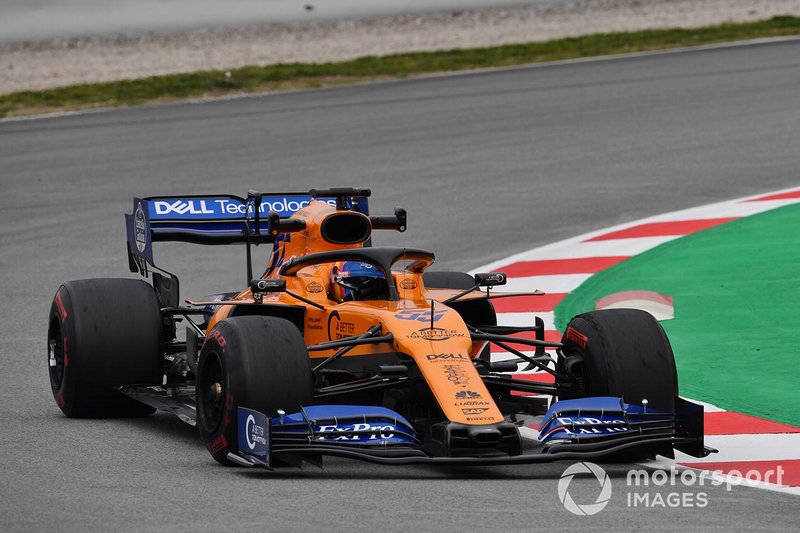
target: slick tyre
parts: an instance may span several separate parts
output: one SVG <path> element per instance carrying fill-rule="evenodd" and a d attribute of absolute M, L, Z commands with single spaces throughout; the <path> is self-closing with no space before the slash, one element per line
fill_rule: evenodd
<path fill-rule="evenodd" d="M 666 335 L 658 321 L 647 312 L 631 309 L 613 309 L 590 312 L 579 315 L 571 320 L 562 339 L 565 357 L 559 364 L 560 370 L 570 377 L 570 382 L 578 386 L 568 393 L 560 395 L 559 399 L 566 399 L 589 396 L 620 396 L 628 403 L 640 403 L 646 398 L 650 407 L 674 413 L 674 404 L 678 389 L 677 376 L 673 352 Z"/>
<path fill-rule="evenodd" d="M 243 407 L 259 411 L 272 418 L 280 408 L 287 413 L 298 412 L 301 406 L 310 405 L 313 397 L 312 372 L 308 353 L 302 336 L 294 324 L 284 319 L 259 316 L 242 316 L 227 319 L 217 324 L 207 337 L 199 355 L 196 386 L 197 408 L 197 425 L 203 442 L 216 461 L 230 465 L 226 455 L 237 450 L 238 434 L 237 407 Z"/>
<path fill-rule="evenodd" d="M 150 415 L 155 410 L 117 392 L 113 387 L 136 384 L 157 384 L 161 382 L 162 328 L 160 309 L 153 288 L 143 281 L 130 279 L 88 279 L 65 283 L 57 291 L 50 310 L 48 328 L 48 365 L 51 388 L 56 402 L 67 417 L 132 417 Z"/>

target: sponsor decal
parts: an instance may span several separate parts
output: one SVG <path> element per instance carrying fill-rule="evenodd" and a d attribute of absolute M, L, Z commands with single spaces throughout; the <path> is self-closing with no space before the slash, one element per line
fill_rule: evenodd
<path fill-rule="evenodd" d="M 314 281 L 306 285 L 306 290 L 311 293 L 320 293 L 324 291 L 324 289 L 323 285 L 317 282 Z"/>
<path fill-rule="evenodd" d="M 576 330 L 569 326 L 565 335 L 567 340 L 574 342 L 584 349 L 586 349 L 588 342 L 588 337 L 582 334 Z"/>
<path fill-rule="evenodd" d="M 319 317 L 313 318 L 315 317 L 308 317 L 306 325 L 307 329 L 316 330 L 322 330 L 323 328 L 322 323 L 322 319 Z"/>
<path fill-rule="evenodd" d="M 455 405 L 459 407 L 480 406 L 485 406 L 490 405 L 488 401 L 484 401 L 481 394 L 474 391 L 467 390 L 465 391 L 457 391 L 454 399 L 462 401 L 456 401 Z"/>
<path fill-rule="evenodd" d="M 462 360 L 467 360 L 470 358 L 464 354 L 444 353 L 438 354 L 430 354 L 426 355 L 426 359 L 429 361 L 441 362 L 445 361 Z"/>
<path fill-rule="evenodd" d="M 412 290 L 417 288 L 418 286 L 417 282 L 411 279 L 403 279 L 400 283 L 399 285 L 402 289 L 407 290 Z"/>
<path fill-rule="evenodd" d="M 468 416 L 465 418 L 469 421 L 493 421 L 495 417 L 472 417 Z"/>
<path fill-rule="evenodd" d="M 330 434 L 317 436 L 317 440 L 348 441 L 365 441 L 390 439 L 394 437 L 395 426 L 389 424 L 385 425 L 374 425 L 367 423 L 353 423 L 355 424 L 331 425 L 321 425 L 316 431 L 320 433 Z M 338 436 L 337 433 L 345 433 Z"/>
<path fill-rule="evenodd" d="M 256 288 L 260 291 L 271 291 L 279 288 L 283 286 L 281 282 L 284 280 L 266 279 L 259 279 L 256 284 Z"/>
<path fill-rule="evenodd" d="M 234 198 L 212 198 L 198 199 L 184 199 L 154 200 L 150 202 L 148 210 L 151 218 L 157 219 L 176 218 L 193 219 L 226 218 L 240 218 L 252 213 L 254 207 Z M 265 215 L 270 211 L 277 211 L 281 217 L 287 217 L 307 206 L 311 197 L 301 196 L 295 197 L 264 198 L 259 208 L 259 214 Z M 336 204 L 334 199 L 321 200 L 334 208 Z"/>
<path fill-rule="evenodd" d="M 460 387 L 465 388 L 469 385 L 469 378 L 464 371 L 459 365 L 447 364 L 443 368 L 448 380 L 453 384 Z"/>
<path fill-rule="evenodd" d="M 407 338 L 420 339 L 432 341 L 441 341 L 456 337 L 466 337 L 466 334 L 454 329 L 435 328 L 424 328 L 411 333 Z"/>
<path fill-rule="evenodd" d="M 506 280 L 506 275 L 503 273 L 491 273 L 484 276 L 485 282 L 490 283 L 501 285 L 505 284 Z"/>
<path fill-rule="evenodd" d="M 351 322 L 347 322 L 341 321 L 338 311 L 333 311 L 329 317 L 328 322 L 328 336 L 329 340 L 337 340 L 355 335 L 355 324 Z"/>
<path fill-rule="evenodd" d="M 249 449 L 255 449 L 257 444 L 266 444 L 265 433 L 263 426 L 260 426 L 255 423 L 255 419 L 253 415 L 248 415 L 245 427 L 245 432 L 247 444 Z"/>
<path fill-rule="evenodd" d="M 201 214 L 215 214 L 214 210 L 209 208 L 206 204 L 207 200 L 175 200 L 171 201 L 161 200 L 153 201 L 153 207 L 156 215 L 176 214 L 181 215 L 190 214 L 194 215 Z M 223 200 L 216 201 L 222 203 Z"/>
<path fill-rule="evenodd" d="M 141 202 L 138 202 L 137 208 L 134 215 L 134 228 L 135 240 L 138 251 L 142 254 L 145 250 L 147 245 L 147 226 L 145 217 Z"/>
<path fill-rule="evenodd" d="M 432 316 L 430 310 L 422 309 L 411 309 L 401 311 L 395 314 L 394 317 L 403 320 L 426 322 L 431 322 Z M 442 310 L 436 310 L 433 314 L 433 323 L 441 319 L 448 310 L 444 309 Z"/>
<path fill-rule="evenodd" d="M 584 434 L 603 434 L 625 432 L 629 430 L 626 422 L 620 419 L 612 420 L 602 420 L 590 417 L 557 417 L 557 422 L 563 426 L 556 429 L 562 431 L 569 435 Z M 597 426 L 599 425 L 612 425 L 618 427 L 580 427 L 583 426 Z"/>
<path fill-rule="evenodd" d="M 67 313 L 62 301 L 60 294 L 60 291 L 56 293 L 55 300 L 56 305 L 60 315 L 62 321 L 66 319 L 67 315 Z"/>
<path fill-rule="evenodd" d="M 215 329 L 209 334 L 209 338 L 210 340 L 212 338 L 216 340 L 220 347 L 224 348 L 226 346 L 227 342 L 225 338 L 221 333 L 220 331 Z"/>
<path fill-rule="evenodd" d="M 261 457 L 266 457 L 268 449 L 268 443 L 269 421 L 263 413 L 238 406 L 237 412 L 238 428 L 238 449 L 243 452 Z"/>
<path fill-rule="evenodd" d="M 476 406 L 489 405 L 489 402 L 483 401 L 463 401 L 459 402 L 455 402 L 455 406 L 461 407 L 464 406 Z"/>
<path fill-rule="evenodd" d="M 462 412 L 466 415 L 478 415 L 484 412 L 489 409 L 488 407 L 485 407 L 481 408 L 462 408 Z"/>

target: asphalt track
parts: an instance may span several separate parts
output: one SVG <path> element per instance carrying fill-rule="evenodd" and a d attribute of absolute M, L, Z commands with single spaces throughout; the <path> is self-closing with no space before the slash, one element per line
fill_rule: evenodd
<path fill-rule="evenodd" d="M 467 269 L 535 246 L 648 215 L 795 185 L 800 181 L 800 42 L 789 42 L 422 79 L 186 105 L 165 105 L 58 118 L 0 123 L 0 259 L 3 305 L 0 422 L 0 531 L 58 531 L 431 530 L 633 529 L 650 530 L 795 530 L 800 501 L 793 496 L 745 488 L 704 487 L 709 505 L 703 508 L 631 508 L 626 505 L 625 465 L 610 465 L 615 491 L 608 508 L 593 517 L 572 517 L 560 505 L 555 487 L 566 465 L 454 469 L 407 467 L 390 469 L 338 460 L 328 461 L 326 469 L 265 473 L 217 467 L 189 427 L 165 414 L 138 420 L 67 421 L 53 403 L 46 376 L 45 329 L 50 300 L 61 280 L 127 275 L 122 217 L 134 194 L 241 192 L 254 187 L 270 190 L 365 184 L 374 189 L 374 213 L 402 204 L 409 210 L 409 232 L 378 237 L 378 243 L 413 245 L 436 250 L 442 269 Z M 182 274 L 185 297 L 238 286 L 244 281 L 243 250 L 161 245 L 155 259 Z M 593 502 L 600 489 L 595 479 L 575 479 L 569 489 L 576 501 Z M 669 486 L 647 489 L 650 494 L 687 491 Z"/>

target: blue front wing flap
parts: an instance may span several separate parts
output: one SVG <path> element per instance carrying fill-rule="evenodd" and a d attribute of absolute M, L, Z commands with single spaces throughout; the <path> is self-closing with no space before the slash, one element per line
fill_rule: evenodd
<path fill-rule="evenodd" d="M 658 431 L 668 431 L 674 426 L 674 414 L 650 408 L 644 405 L 626 404 L 618 397 L 591 397 L 571 400 L 565 400 L 554 403 L 545 415 L 540 427 L 539 440 L 546 445 L 562 443 L 578 443 L 582 441 L 594 441 L 639 433 Z"/>
<path fill-rule="evenodd" d="M 389 409 L 373 406 L 327 405 L 316 405 L 303 408 L 299 412 L 271 418 L 257 411 L 242 407 L 238 407 L 238 446 L 240 453 L 253 456 L 266 465 L 272 465 L 271 452 L 273 447 L 285 450 L 317 444 L 360 447 L 419 446 L 421 442 L 411 425 L 405 418 Z"/>
<path fill-rule="evenodd" d="M 555 402 L 543 418 L 540 428 L 538 452 L 518 455 L 485 455 L 450 457 L 428 455 L 422 449 L 422 440 L 407 420 L 390 409 L 373 406 L 319 405 L 303 408 L 299 412 L 273 418 L 239 406 L 239 456 L 231 458 L 243 464 L 271 467 L 273 455 L 287 454 L 332 455 L 386 464 L 433 463 L 452 464 L 519 464 L 593 458 L 625 451 L 635 447 L 646 447 L 671 456 L 673 447 L 700 458 L 713 451 L 703 446 L 702 407 L 676 397 L 676 414 L 648 408 L 646 405 L 628 404 L 615 397 L 594 397 Z"/>

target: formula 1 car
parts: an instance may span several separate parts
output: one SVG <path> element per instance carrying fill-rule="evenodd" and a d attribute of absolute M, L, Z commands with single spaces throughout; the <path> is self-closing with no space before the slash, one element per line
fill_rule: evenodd
<path fill-rule="evenodd" d="M 50 382 L 56 402 L 67 417 L 120 417 L 149 415 L 158 408 L 196 426 L 207 449 L 219 463 L 270 468 L 307 462 L 321 465 L 323 456 L 337 456 L 387 464 L 431 463 L 468 465 L 533 463 L 566 459 L 674 456 L 674 448 L 700 458 L 713 451 L 703 445 L 703 408 L 679 397 L 672 349 L 659 323 L 647 313 L 634 310 L 609 310 L 586 313 L 572 319 L 560 343 L 545 341 L 543 320 L 521 325 L 498 325 L 492 299 L 521 295 L 491 290 L 506 283 L 505 273 L 428 272 L 435 255 L 422 249 L 372 246 L 373 230 L 406 231 L 406 211 L 398 207 L 392 216 L 370 216 L 368 205 L 369 189 L 337 188 L 303 193 L 160 197 L 134 199 L 133 212 L 126 217 L 129 270 L 152 280 L 152 284 L 137 279 L 94 279 L 66 282 L 57 291 L 49 315 L 48 352 Z M 247 256 L 247 288 L 180 304 L 178 277 L 154 265 L 153 242 L 178 241 L 210 245 L 244 244 Z M 252 275 L 251 247 L 263 243 L 272 244 L 271 260 L 261 277 Z M 517 378 L 521 366 L 553 376 L 549 383 Z M 492 361 L 491 342 L 513 354 L 511 360 Z M 520 427 L 538 423 L 537 438 L 521 438 Z"/>

